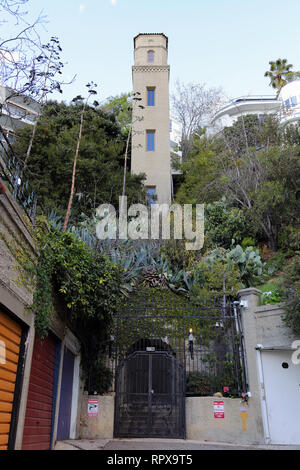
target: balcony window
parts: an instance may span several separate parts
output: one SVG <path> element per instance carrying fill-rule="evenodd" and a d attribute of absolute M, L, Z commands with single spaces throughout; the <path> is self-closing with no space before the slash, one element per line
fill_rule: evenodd
<path fill-rule="evenodd" d="M 147 151 L 154 151 L 155 149 L 155 131 L 153 130 L 148 130 L 147 133 Z"/>

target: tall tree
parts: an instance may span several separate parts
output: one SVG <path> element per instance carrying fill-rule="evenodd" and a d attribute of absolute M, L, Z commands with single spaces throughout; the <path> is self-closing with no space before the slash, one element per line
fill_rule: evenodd
<path fill-rule="evenodd" d="M 70 194 L 68 206 L 66 213 L 63 227 L 63 231 L 66 231 L 67 227 L 69 221 L 70 213 L 73 201 L 74 195 L 75 186 L 76 170 L 77 163 L 80 146 L 82 136 L 82 132 L 85 113 L 86 108 L 88 104 L 89 98 L 97 93 L 95 89 L 98 86 L 92 82 L 86 85 L 88 89 L 88 95 L 84 101 L 83 107 L 81 112 L 80 119 L 79 132 L 76 144 L 76 148 L 73 166 L 72 177 L 72 181 Z M 73 100 L 75 103 L 79 101 L 83 101 L 83 98 L 80 96 L 78 96 Z"/>
<path fill-rule="evenodd" d="M 45 61 L 49 60 L 51 56 L 51 51 L 46 48 L 41 42 L 40 33 L 41 28 L 46 21 L 46 17 L 41 14 L 32 22 L 28 20 L 28 12 L 24 8 L 27 4 L 29 0 L 0 0 L 0 53 L 1 83 L 11 89 L 14 94 L 24 94 L 38 101 L 43 93 L 45 65 Z"/>
<path fill-rule="evenodd" d="M 115 116 L 116 120 L 120 127 L 122 132 L 126 135 L 131 125 L 132 119 L 132 93 L 121 93 L 120 95 L 114 96 L 110 96 L 102 106 L 101 106 L 103 110 Z"/>
<path fill-rule="evenodd" d="M 45 70 L 39 73 L 40 77 L 43 77 L 43 82 L 40 96 L 38 100 L 39 107 L 39 111 L 34 123 L 31 137 L 29 143 L 24 164 L 24 169 L 25 169 L 29 160 L 33 142 L 36 132 L 37 124 L 42 112 L 42 108 L 48 95 L 52 93 L 56 90 L 62 93 L 62 82 L 56 78 L 57 74 L 62 74 L 63 63 L 60 60 L 60 53 L 62 50 L 59 41 L 57 37 L 52 37 L 49 43 L 42 46 L 42 52 L 37 59 L 37 61 L 45 66 Z"/>
<path fill-rule="evenodd" d="M 1 85 L 6 87 L 0 106 L 0 112 L 5 107 L 5 113 L 10 115 L 11 111 L 10 103 L 15 98 L 18 104 L 18 97 L 21 97 L 21 101 L 31 103 L 39 120 L 42 105 L 49 94 L 55 91 L 62 93 L 61 86 L 66 84 L 61 77 L 63 65 L 60 59 L 61 49 L 58 38 L 53 36 L 47 44 L 41 43 L 40 32 L 41 28 L 47 19 L 41 14 L 32 22 L 28 21 L 28 12 L 24 9 L 29 0 L 0 0 L 0 67 Z M 26 167 L 30 154 L 33 140 L 35 136 L 37 121 L 32 128 L 32 137 L 29 142 L 27 151 L 23 158 Z M 14 112 L 14 120 L 16 119 Z"/>
<path fill-rule="evenodd" d="M 295 77 L 300 76 L 300 72 L 294 72 L 289 69 L 293 69 L 293 65 L 288 63 L 287 59 L 278 59 L 275 61 L 269 61 L 270 70 L 265 72 L 264 76 L 270 78 L 270 86 L 277 90 L 277 95 L 279 95 L 281 88 L 289 82 L 287 81 L 292 81 Z"/>
<path fill-rule="evenodd" d="M 118 207 L 119 197 L 122 193 L 124 153 L 126 140 L 112 115 L 104 112 L 100 107 L 87 104 L 84 116 L 79 152 L 77 157 L 75 187 L 70 221 L 75 222 L 81 220 L 81 213 L 91 216 L 99 205 L 105 203 L 110 203 Z M 84 102 L 77 100 L 69 105 L 63 103 L 49 102 L 44 106 L 42 115 L 39 121 L 27 169 L 31 184 L 36 193 L 45 213 L 50 212 L 53 208 L 57 214 L 64 217 L 70 196 L 70 186 L 74 164 L 74 155 L 79 135 L 79 130 Z M 127 173 L 127 188 L 128 204 L 144 202 L 143 176 Z M 26 152 L 32 131 L 32 127 L 28 126 L 19 132 L 13 147 L 17 155 L 22 158 Z"/>

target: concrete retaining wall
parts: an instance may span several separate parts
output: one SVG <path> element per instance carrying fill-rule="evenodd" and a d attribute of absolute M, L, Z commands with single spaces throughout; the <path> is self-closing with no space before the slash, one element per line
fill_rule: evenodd
<path fill-rule="evenodd" d="M 91 396 L 86 394 L 85 393 L 82 401 L 80 425 L 80 438 L 83 439 L 97 439 L 95 438 L 112 439 L 113 437 L 114 415 L 114 403 L 115 397 L 111 395 L 102 396 L 94 395 Z M 98 400 L 99 404 L 97 417 L 88 417 L 88 400 Z"/>
<path fill-rule="evenodd" d="M 296 338 L 288 327 L 282 322 L 282 316 L 284 313 L 284 304 L 277 304 L 275 305 L 265 305 L 256 307 L 253 313 L 256 320 L 256 325 L 257 343 L 264 346 L 266 348 L 282 348 L 284 347 L 291 348 L 292 343 Z"/>
<path fill-rule="evenodd" d="M 255 444 L 260 442 L 260 435 L 257 434 L 257 427 L 255 411 L 250 403 L 247 409 L 246 425 L 244 430 L 241 413 L 245 408 L 240 399 L 221 398 L 209 397 L 191 397 L 186 399 L 186 423 L 187 439 L 196 440 L 202 440 L 246 444 Z M 80 439 L 113 439 L 114 412 L 114 396 L 97 396 L 85 394 L 82 403 L 80 426 Z M 224 418 L 215 418 L 213 404 L 214 400 L 220 400 L 224 401 Z M 98 417 L 88 417 L 88 400 L 95 400 L 99 401 Z"/>
<path fill-rule="evenodd" d="M 261 435 L 257 432 L 256 411 L 250 401 L 249 406 L 242 404 L 240 399 L 221 398 L 209 397 L 190 397 L 186 399 L 186 425 L 187 439 L 205 441 L 209 441 L 245 444 L 256 444 L 261 442 Z M 224 403 L 224 418 L 215 418 L 213 404 L 214 400 L 222 400 Z M 243 421 L 246 423 L 243 427 Z"/>

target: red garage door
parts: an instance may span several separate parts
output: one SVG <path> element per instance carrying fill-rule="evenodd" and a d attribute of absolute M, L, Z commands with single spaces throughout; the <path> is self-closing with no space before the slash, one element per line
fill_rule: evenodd
<path fill-rule="evenodd" d="M 46 450 L 50 449 L 51 437 L 54 384 L 55 352 L 56 342 L 55 338 L 49 335 L 46 339 L 41 342 L 38 338 L 35 341 L 32 361 L 28 395 L 23 438 L 23 444 L 22 448 L 25 450 Z"/>

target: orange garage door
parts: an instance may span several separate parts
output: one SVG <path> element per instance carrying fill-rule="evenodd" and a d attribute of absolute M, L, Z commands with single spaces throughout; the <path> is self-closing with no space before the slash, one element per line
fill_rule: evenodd
<path fill-rule="evenodd" d="M 7 316 L 7 315 L 0 311 L 0 450 L 6 450 L 8 445 L 11 421 L 16 379 L 17 375 L 18 364 L 20 347 L 22 331 L 21 326 Z"/>

